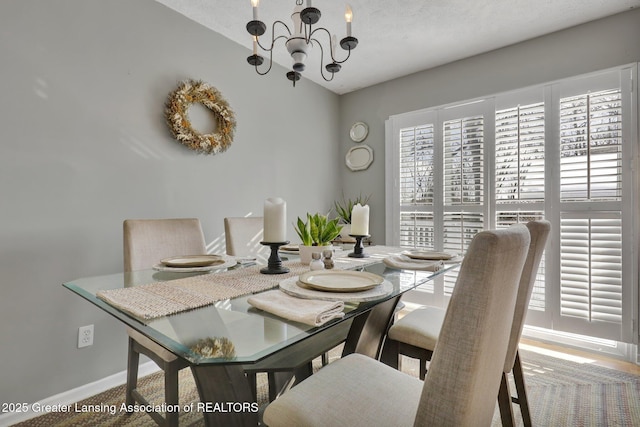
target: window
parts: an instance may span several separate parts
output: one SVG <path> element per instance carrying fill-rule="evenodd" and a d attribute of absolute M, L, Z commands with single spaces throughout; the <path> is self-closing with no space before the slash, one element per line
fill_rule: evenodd
<path fill-rule="evenodd" d="M 552 234 L 536 280 L 527 317 L 529 324 L 557 330 L 628 342 L 635 340 L 632 319 L 637 308 L 632 297 L 638 293 L 637 243 L 634 239 L 638 218 L 632 198 L 623 199 L 622 194 L 636 194 L 636 174 L 632 169 L 638 150 L 636 96 L 632 83 L 638 68 L 634 65 L 454 105 L 445 106 L 392 117 L 387 122 L 387 190 L 387 243 L 409 247 L 419 247 L 464 253 L 475 233 L 488 228 L 499 228 L 543 218 L 552 221 Z M 430 304 L 446 304 L 455 283 L 455 275 L 449 275 L 432 286 L 422 302 Z"/>
<path fill-rule="evenodd" d="M 505 228 L 517 223 L 523 223 L 544 218 L 545 184 L 545 110 L 543 101 L 515 105 L 509 100 L 504 103 L 509 107 L 498 109 L 495 114 L 496 118 L 495 167 L 495 208 L 496 228 Z M 528 308 L 537 312 L 544 312 L 546 303 L 545 290 L 545 263 L 544 256 L 541 261 Z M 541 91 L 533 94 L 534 98 L 542 97 Z"/>
<path fill-rule="evenodd" d="M 541 101 L 530 105 L 517 105 L 513 107 L 496 111 L 496 144 L 495 148 L 496 202 L 505 206 L 511 203 L 526 202 L 544 202 L 544 179 L 545 175 L 544 162 L 545 132 L 544 105 Z"/>
<path fill-rule="evenodd" d="M 566 98 L 560 99 L 560 147 L 561 169 L 561 198 L 563 202 L 574 201 L 611 200 L 620 201 L 622 184 L 621 162 L 622 158 L 622 96 L 620 88 L 601 92 L 583 94 Z"/>
<path fill-rule="evenodd" d="M 398 182 L 397 201 L 391 214 L 397 227 L 397 244 L 406 247 L 415 247 L 464 253 L 474 235 L 484 228 L 488 210 L 487 203 L 486 155 L 484 147 L 487 130 L 487 119 L 493 124 L 492 113 L 482 101 L 441 111 L 406 115 L 395 123 L 394 133 L 397 137 L 397 150 L 388 154 L 396 159 L 393 165 L 394 180 Z M 453 272 L 447 274 L 426 291 L 430 304 L 443 304 L 450 295 L 458 273 Z"/>

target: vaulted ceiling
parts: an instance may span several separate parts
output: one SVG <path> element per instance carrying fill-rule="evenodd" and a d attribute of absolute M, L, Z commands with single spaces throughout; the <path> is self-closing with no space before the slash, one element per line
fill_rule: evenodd
<path fill-rule="evenodd" d="M 320 74 L 320 53 L 318 47 L 310 50 L 303 76 L 339 94 L 346 93 L 392 79 L 513 44 L 635 8 L 640 7 L 640 0 L 367 0 L 348 0 L 353 12 L 352 30 L 359 43 L 349 59 L 331 82 L 324 81 Z M 193 20 L 246 47 L 248 57 L 252 46 L 252 39 L 244 26 L 253 18 L 250 0 L 156 0 Z M 327 28 L 340 39 L 345 36 L 346 26 L 344 19 L 345 2 L 314 0 L 313 5 L 322 11 L 322 17 L 318 24 Z M 267 35 L 271 34 L 271 24 L 275 19 L 288 23 L 296 2 L 292 0 L 260 0 L 259 18 L 267 24 Z M 292 61 L 284 46 L 284 41 L 279 39 L 274 61 L 287 68 L 291 68 Z M 347 54 L 338 47 L 338 56 Z M 244 65 L 249 66 L 243 57 Z"/>

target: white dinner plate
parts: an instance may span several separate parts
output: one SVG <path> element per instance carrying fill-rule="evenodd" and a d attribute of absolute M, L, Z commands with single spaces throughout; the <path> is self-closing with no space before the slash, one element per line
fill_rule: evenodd
<path fill-rule="evenodd" d="M 178 273 L 207 272 L 215 270 L 228 268 L 233 267 L 243 260 L 243 258 L 241 258 L 225 255 L 219 255 L 222 259 L 223 263 L 214 263 L 210 265 L 205 266 L 187 267 L 174 267 L 166 265 L 160 262 L 153 266 L 153 269 L 158 271 Z"/>
<path fill-rule="evenodd" d="M 164 265 L 170 267 L 206 267 L 224 263 L 225 261 L 221 255 L 186 255 L 184 256 L 176 256 L 163 259 L 159 262 Z"/>
<path fill-rule="evenodd" d="M 431 250 L 414 250 L 402 252 L 402 253 L 412 259 L 425 260 L 449 260 L 456 257 L 458 255 L 452 253 L 435 251 Z"/>
<path fill-rule="evenodd" d="M 299 276 L 299 281 L 309 287 L 317 290 L 333 292 L 355 292 L 369 290 L 381 284 L 385 280 L 381 276 L 368 272 L 345 270 L 320 270 L 318 271 L 309 271 L 304 273 Z"/>

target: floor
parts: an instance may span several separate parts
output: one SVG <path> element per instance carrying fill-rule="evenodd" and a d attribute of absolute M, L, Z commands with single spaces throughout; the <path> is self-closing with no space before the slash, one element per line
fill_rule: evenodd
<path fill-rule="evenodd" d="M 636 375 L 640 375 L 640 365 L 606 356 L 593 352 L 585 351 L 537 341 L 525 338 L 522 338 L 520 342 L 520 347 L 526 349 L 528 345 L 535 350 L 561 353 L 568 356 L 585 358 L 593 360 L 593 364 L 617 370 Z"/>
<path fill-rule="evenodd" d="M 593 364 L 613 369 L 640 376 L 640 366 L 630 362 L 621 360 L 597 353 L 584 350 L 580 350 L 525 338 L 521 338 L 520 346 L 525 349 L 529 346 L 532 350 L 542 352 L 554 352 L 563 354 L 570 357 L 579 357 L 593 360 Z M 401 317 L 420 305 L 410 303 L 406 303 L 402 307 L 397 316 Z"/>

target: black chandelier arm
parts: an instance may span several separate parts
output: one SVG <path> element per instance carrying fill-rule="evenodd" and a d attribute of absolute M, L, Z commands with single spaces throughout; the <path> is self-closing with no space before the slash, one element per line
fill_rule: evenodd
<path fill-rule="evenodd" d="M 320 48 L 321 53 L 320 54 L 320 69 L 321 75 L 325 81 L 332 81 L 334 77 L 335 73 L 333 72 L 330 73 L 330 78 L 326 78 L 324 71 L 324 49 L 322 45 L 319 40 L 318 40 L 314 38 L 310 40 L 310 43 L 314 43 L 318 45 Z"/>
<path fill-rule="evenodd" d="M 289 37 L 282 35 L 271 39 L 271 46 L 268 48 L 262 45 L 259 40 L 257 40 L 257 44 L 263 51 L 268 52 L 272 52 L 274 48 L 275 44 L 277 40 L 282 38 L 286 40 Z"/>
<path fill-rule="evenodd" d="M 335 58 L 333 56 L 333 49 L 331 49 L 332 43 L 332 36 L 331 34 L 326 28 L 322 27 L 317 27 L 310 32 L 308 37 L 309 41 L 314 41 L 320 45 L 322 48 L 322 45 L 318 39 L 313 36 L 318 32 L 323 32 L 327 35 L 329 48 L 330 52 L 330 56 L 332 61 L 335 62 Z"/>
<path fill-rule="evenodd" d="M 332 44 L 332 36 L 330 32 L 326 28 L 322 27 L 318 27 L 313 30 L 309 35 L 309 41 L 314 41 L 321 46 L 323 46 L 318 39 L 314 38 L 314 34 L 319 31 L 326 33 L 327 37 L 328 37 L 330 50 L 330 55 L 332 62 L 339 64 L 346 62 L 349 58 L 351 53 L 352 48 L 346 49 L 348 52 L 346 58 L 342 60 L 338 60 L 334 57 L 333 53 L 333 49 L 331 48 Z"/>
<path fill-rule="evenodd" d="M 273 65 L 272 52 L 270 52 L 269 65 L 267 69 L 263 72 L 260 71 L 258 67 L 258 66 L 262 64 L 262 62 L 258 63 L 256 62 L 254 65 L 255 70 L 257 74 L 262 75 L 260 76 L 265 75 L 269 73 Z"/>
<path fill-rule="evenodd" d="M 353 50 L 349 48 L 347 52 L 347 54 L 346 58 L 340 61 L 334 60 L 335 63 L 340 64 L 341 64 L 347 61 L 350 58 L 351 50 Z"/>
<path fill-rule="evenodd" d="M 265 51 L 272 51 L 274 47 L 275 43 L 278 39 L 283 38 L 287 39 L 291 36 L 291 32 L 288 26 L 282 21 L 277 20 L 272 23 L 271 42 L 271 47 L 269 48 L 264 47 L 260 42 L 260 38 L 257 38 L 257 43 L 259 47 Z M 276 36 L 276 24 L 281 24 L 286 30 L 287 35 Z"/>

